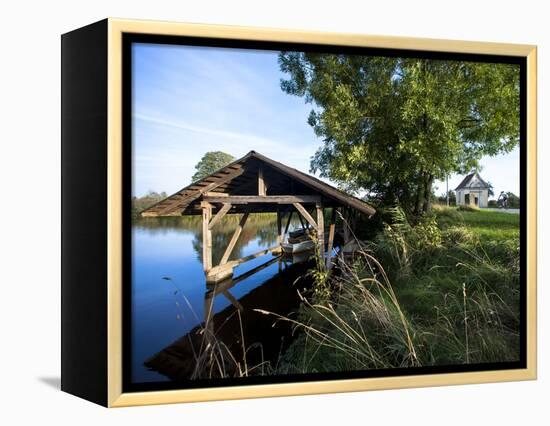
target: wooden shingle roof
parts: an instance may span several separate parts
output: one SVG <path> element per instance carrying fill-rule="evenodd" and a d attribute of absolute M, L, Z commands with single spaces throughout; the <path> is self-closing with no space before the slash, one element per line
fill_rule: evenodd
<path fill-rule="evenodd" d="M 324 207 L 347 207 L 358 211 L 369 216 L 375 213 L 375 209 L 362 200 L 346 193 L 310 175 L 264 156 L 252 150 L 248 154 L 200 180 L 189 185 L 141 212 L 141 216 L 172 216 L 196 214 L 201 214 L 200 203 L 205 196 L 214 194 L 222 196 L 258 196 L 258 173 L 261 168 L 266 183 L 268 196 L 289 196 L 293 195 L 319 197 Z M 255 212 L 268 211 L 275 212 L 278 206 L 271 203 L 255 203 L 252 208 Z M 237 213 L 243 211 L 243 206 L 233 206 L 228 213 Z M 245 207 L 250 210 L 251 206 Z"/>

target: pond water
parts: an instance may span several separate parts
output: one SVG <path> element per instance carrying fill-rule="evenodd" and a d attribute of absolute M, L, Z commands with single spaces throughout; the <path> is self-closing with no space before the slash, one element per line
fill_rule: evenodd
<path fill-rule="evenodd" d="M 242 321 L 246 323 L 244 339 L 251 343 L 259 343 L 264 346 L 262 356 L 268 358 L 280 350 L 281 340 L 290 340 L 290 331 L 282 327 L 271 327 L 273 320 L 263 315 L 263 319 L 252 315 L 253 308 L 273 309 L 284 316 L 299 306 L 294 280 L 303 276 L 309 264 L 281 260 L 269 254 L 240 265 L 234 269 L 234 282 L 224 283 L 226 291 L 212 296 L 212 288 L 206 285 L 202 264 L 201 217 L 172 217 L 167 218 L 144 218 L 135 220 L 132 229 L 132 325 L 132 370 L 131 379 L 133 383 L 158 382 L 185 379 L 172 371 L 183 371 L 181 365 L 191 366 L 194 358 L 177 349 L 179 343 L 205 320 L 205 299 L 211 303 L 214 316 L 218 321 L 226 321 L 241 305 Z M 250 215 L 230 259 L 236 259 L 275 245 L 277 235 L 276 216 L 269 214 Z M 228 215 L 213 229 L 213 265 L 218 264 L 239 220 L 240 216 Z M 224 339 L 232 325 L 225 326 Z M 164 355 L 169 354 L 169 363 Z M 292 223 L 290 230 L 298 224 Z"/>

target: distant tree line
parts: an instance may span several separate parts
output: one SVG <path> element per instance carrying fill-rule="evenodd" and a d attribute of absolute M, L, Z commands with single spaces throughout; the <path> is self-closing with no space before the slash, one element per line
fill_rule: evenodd
<path fill-rule="evenodd" d="M 235 159 L 232 155 L 219 151 L 215 151 L 213 152 L 206 152 L 201 159 L 195 166 L 196 171 L 192 178 L 192 182 L 195 182 L 213 173 L 231 163 Z M 138 217 L 140 212 L 164 199 L 168 196 L 166 192 L 158 192 L 150 190 L 146 195 L 139 197 L 134 196 L 132 199 L 132 217 Z"/>
<path fill-rule="evenodd" d="M 446 204 L 447 202 L 447 194 L 444 193 L 439 196 L 434 195 L 435 201 L 439 204 Z M 456 205 L 456 194 L 454 191 L 450 190 L 448 191 L 449 201 L 449 205 L 452 206 Z"/>
<path fill-rule="evenodd" d="M 153 191 L 149 191 L 145 196 L 139 197 L 134 196 L 132 199 L 132 217 L 138 217 L 140 212 L 160 201 L 167 197 L 167 192 L 160 192 L 160 193 Z"/>
<path fill-rule="evenodd" d="M 511 192 L 506 192 L 506 193 L 508 197 L 508 208 L 520 209 L 520 199 L 518 196 Z M 497 200 L 489 200 L 488 205 L 488 207 L 492 208 L 496 208 L 498 207 Z"/>

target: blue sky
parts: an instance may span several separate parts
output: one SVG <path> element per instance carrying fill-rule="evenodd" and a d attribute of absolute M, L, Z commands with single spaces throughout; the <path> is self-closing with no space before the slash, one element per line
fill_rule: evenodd
<path fill-rule="evenodd" d="M 284 77 L 277 64 L 277 52 L 201 47 L 141 44 L 133 44 L 133 178 L 133 194 L 140 197 L 150 190 L 172 193 L 189 184 L 195 171 L 194 167 L 207 151 L 224 151 L 238 158 L 253 150 L 308 173 L 310 159 L 322 142 L 306 122 L 311 106 L 305 104 L 303 99 L 285 94 L 280 88 L 280 79 Z M 505 190 L 519 194 L 519 150 L 507 155 L 483 159 L 481 176 L 494 185 L 495 193 Z M 449 178 L 449 188 L 454 190 L 463 176 L 454 175 Z M 435 182 L 437 194 L 445 192 L 445 182 Z"/>

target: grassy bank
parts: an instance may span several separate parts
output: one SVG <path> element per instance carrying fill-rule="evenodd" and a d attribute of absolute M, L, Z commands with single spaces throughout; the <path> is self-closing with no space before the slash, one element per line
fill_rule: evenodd
<path fill-rule="evenodd" d="M 392 219 L 373 241 L 366 242 L 363 252 L 341 269 L 341 273 L 326 279 L 324 274 L 318 274 L 317 286 L 330 291 L 304 293 L 304 304 L 295 317 L 282 319 L 293 322 L 299 337 L 279 362 L 278 373 L 297 373 L 423 365 L 443 365 L 518 360 L 519 354 L 519 215 L 482 211 L 459 211 L 454 208 L 437 208 L 433 215 L 413 227 L 399 210 L 390 211 Z"/>

